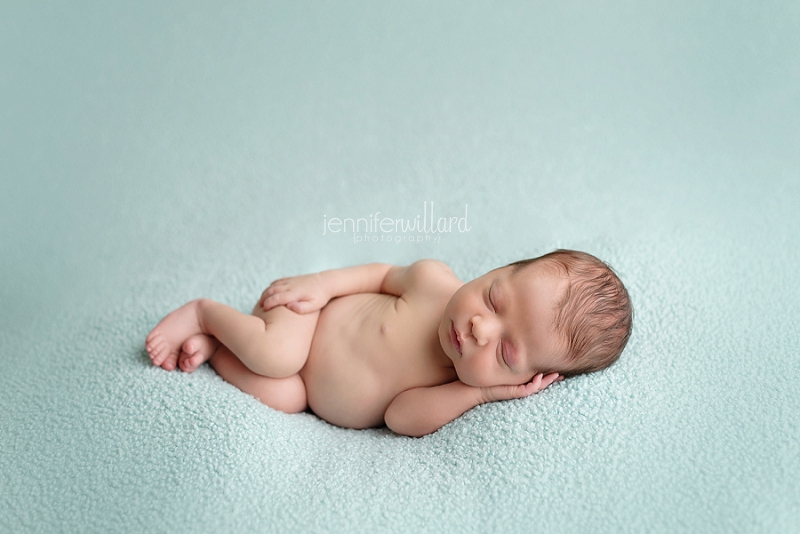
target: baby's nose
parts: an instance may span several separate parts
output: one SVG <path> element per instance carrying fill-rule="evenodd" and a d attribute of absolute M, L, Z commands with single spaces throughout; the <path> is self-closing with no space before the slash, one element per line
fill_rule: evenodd
<path fill-rule="evenodd" d="M 479 316 L 474 316 L 471 322 L 472 330 L 472 335 L 475 340 L 477 345 L 481 347 L 485 346 L 489 341 L 490 335 L 491 337 L 490 326 Z"/>

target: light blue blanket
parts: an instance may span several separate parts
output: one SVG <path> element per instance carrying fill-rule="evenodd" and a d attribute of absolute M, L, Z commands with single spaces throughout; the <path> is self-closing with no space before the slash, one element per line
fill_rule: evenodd
<path fill-rule="evenodd" d="M 3 4 L 0 12 L 0 532 L 798 532 L 800 528 L 800 312 L 800 150 L 800 14 L 791 3 L 729 3 L 714 7 L 689 2 L 651 3 L 419 3 L 132 3 L 126 7 L 102 2 L 88 5 Z M 446 261 L 465 281 L 503 264 L 560 247 L 586 250 L 611 263 L 628 286 L 636 309 L 634 334 L 620 361 L 607 371 L 569 379 L 527 399 L 480 406 L 431 435 L 415 440 L 381 429 L 358 431 L 334 427 L 309 414 L 285 416 L 224 382 L 206 365 L 192 375 L 150 367 L 143 338 L 162 316 L 188 300 L 205 295 L 248 312 L 271 279 L 373 261 L 407 264 L 426 256 Z M 398 228 L 397 219 L 412 223 L 420 217 L 419 229 Z M 453 217 L 451 227 L 421 226 Z"/>

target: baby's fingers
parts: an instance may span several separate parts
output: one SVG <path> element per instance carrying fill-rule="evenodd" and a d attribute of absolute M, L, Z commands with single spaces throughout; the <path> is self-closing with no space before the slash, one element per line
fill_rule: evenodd
<path fill-rule="evenodd" d="M 269 295 L 264 299 L 261 305 L 265 312 L 275 307 L 282 305 L 286 305 L 297 300 L 297 299 L 292 293 L 288 292 L 282 292 Z"/>
<path fill-rule="evenodd" d="M 263 295 L 272 295 L 276 293 L 289 290 L 289 286 L 286 282 L 279 281 L 274 282 L 268 287 L 264 290 Z"/>
<path fill-rule="evenodd" d="M 542 377 L 541 386 L 541 390 L 547 387 L 553 383 L 563 378 L 557 373 L 551 373 Z"/>
<path fill-rule="evenodd" d="M 296 313 L 300 314 L 304 314 L 312 312 L 321 308 L 315 305 L 309 301 L 296 301 L 286 304 L 286 308 Z"/>
<path fill-rule="evenodd" d="M 543 373 L 538 373 L 540 374 L 535 375 L 533 379 L 528 383 L 523 386 L 525 388 L 527 395 L 535 393 L 539 391 L 543 388 L 542 383 L 543 377 Z"/>
<path fill-rule="evenodd" d="M 543 390 L 556 381 L 560 379 L 560 375 L 557 373 L 552 373 L 545 375 L 542 373 L 538 373 L 529 383 L 525 385 L 528 394 L 533 394 Z"/>
<path fill-rule="evenodd" d="M 519 393 L 516 398 L 526 397 L 537 393 L 546 388 L 549 384 L 546 377 L 541 373 L 535 376 L 531 381 L 523 385 L 517 386 Z"/>
<path fill-rule="evenodd" d="M 533 390 L 531 393 L 535 393 L 539 392 L 543 390 L 555 382 L 564 379 L 557 373 L 551 373 L 547 375 L 540 373 L 527 385 L 532 386 Z"/>
<path fill-rule="evenodd" d="M 263 306 L 265 300 L 270 296 L 274 294 L 279 290 L 274 281 L 270 286 L 265 289 L 259 299 L 259 306 Z"/>

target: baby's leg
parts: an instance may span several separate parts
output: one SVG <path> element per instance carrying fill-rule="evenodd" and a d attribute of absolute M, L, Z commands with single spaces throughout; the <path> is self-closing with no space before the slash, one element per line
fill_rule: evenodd
<path fill-rule="evenodd" d="M 208 362 L 224 380 L 256 398 L 271 408 L 287 413 L 296 413 L 304 411 L 307 406 L 307 399 L 305 386 L 301 377 L 297 374 L 284 378 L 271 378 L 257 374 L 248 369 L 227 347 L 221 344 Z"/>
<path fill-rule="evenodd" d="M 172 312 L 159 323 L 147 337 L 146 347 L 154 364 L 169 370 L 174 369 L 180 355 L 182 345 L 192 337 L 202 333 L 212 336 L 228 348 L 252 371 L 259 374 L 276 378 L 288 377 L 299 372 L 307 359 L 318 317 L 319 311 L 307 314 L 298 314 L 281 305 L 266 312 L 260 311 L 257 316 L 244 314 L 228 306 L 206 299 L 199 299 L 191 302 Z"/>

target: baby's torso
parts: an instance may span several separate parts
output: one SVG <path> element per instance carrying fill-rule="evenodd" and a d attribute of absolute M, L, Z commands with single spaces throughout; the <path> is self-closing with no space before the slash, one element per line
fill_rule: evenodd
<path fill-rule="evenodd" d="M 331 423 L 350 428 L 365 428 L 383 425 L 386 409 L 397 395 L 410 388 L 439 385 L 455 380 L 457 376 L 453 368 L 441 366 L 438 327 L 446 302 L 433 301 L 424 306 L 416 302 L 414 306 L 392 295 L 367 293 L 350 295 L 333 299 L 321 310 L 307 362 L 300 373 L 305 383 L 309 407 L 318 416 Z"/>

